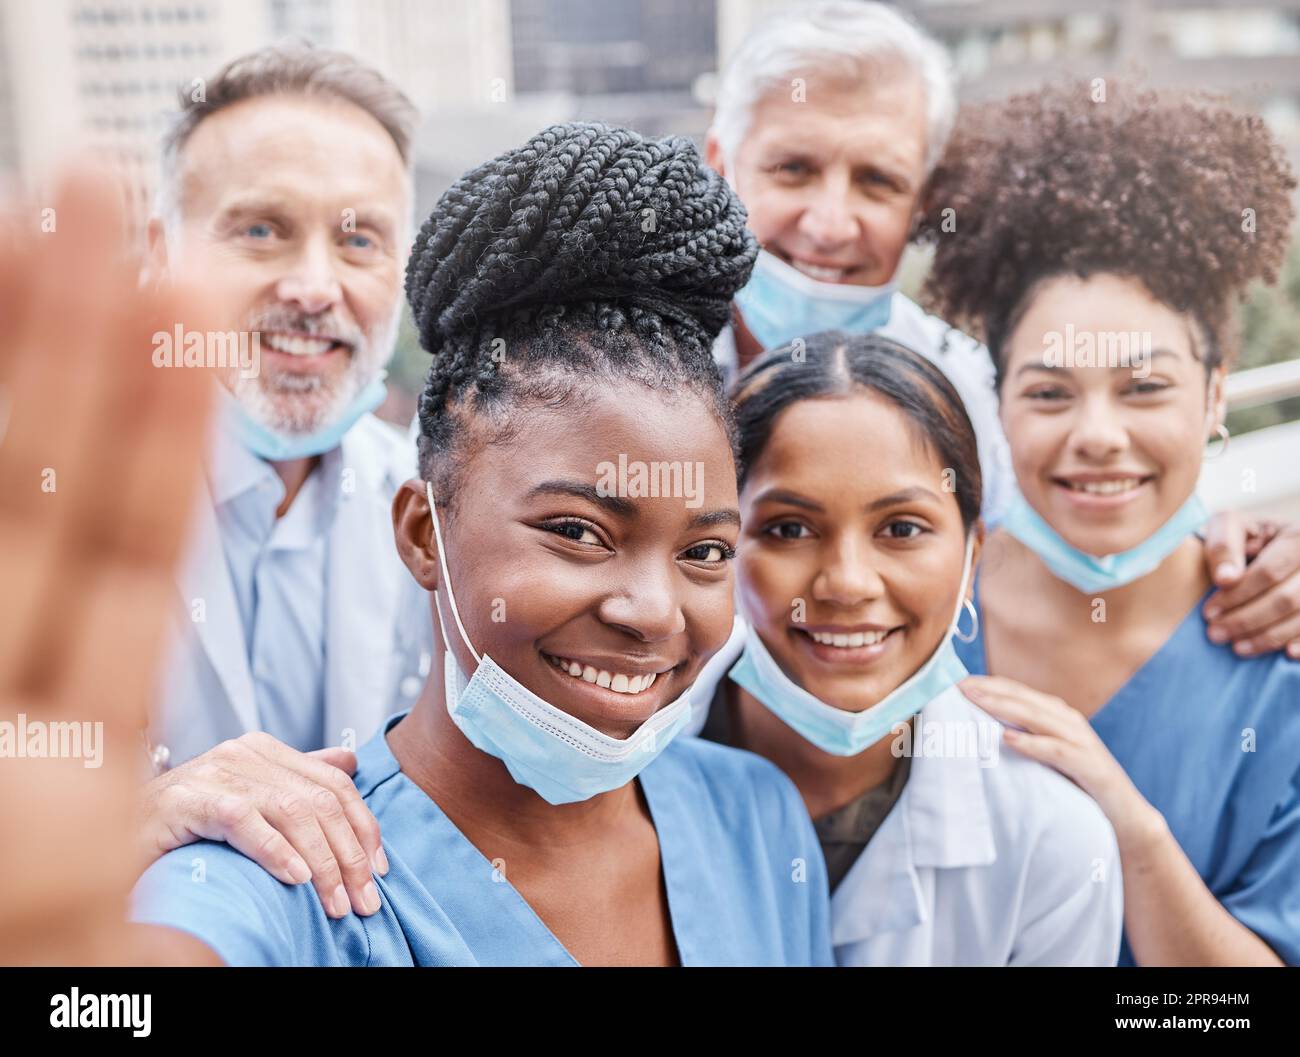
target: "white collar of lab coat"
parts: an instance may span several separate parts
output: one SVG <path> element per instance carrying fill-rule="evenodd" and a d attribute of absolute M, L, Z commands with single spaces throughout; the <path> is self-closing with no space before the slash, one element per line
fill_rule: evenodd
<path fill-rule="evenodd" d="M 996 850 L 981 760 L 975 756 L 933 757 L 914 753 L 907 782 L 897 802 L 832 896 L 832 942 L 837 946 L 865 939 L 877 933 L 908 928 L 926 921 L 930 911 L 919 873 L 920 868 L 958 868 L 987 865 L 996 860 Z M 920 713 L 919 722 L 988 723 L 990 719 L 977 711 L 955 686 L 931 701 Z"/>
<path fill-rule="evenodd" d="M 909 776 L 899 799 L 832 896 L 832 939 L 836 946 L 867 938 L 875 933 L 910 927 L 925 920 L 929 914 L 918 868 L 958 868 L 991 864 L 997 858 L 982 762 L 975 756 L 927 756 L 914 750 Z M 737 614 L 728 641 L 705 665 L 691 690 L 693 713 L 686 732 L 696 735 L 704 727 L 717 686 L 742 653 L 747 632 L 745 621 Z M 978 709 L 954 686 L 930 702 L 918 716 L 921 748 L 925 748 L 925 725 L 929 723 L 989 723 L 993 720 Z"/>
<path fill-rule="evenodd" d="M 354 726 L 355 702 L 375 702 L 377 708 L 384 705 L 395 624 L 402 611 L 395 603 L 401 574 L 396 561 L 379 558 L 392 553 L 391 500 L 401 482 L 415 471 L 413 449 L 373 415 L 365 415 L 344 435 L 341 444 L 315 472 L 329 472 L 328 488 L 338 493 L 330 533 L 340 544 L 329 549 L 326 638 L 347 648 L 326 649 L 326 729 L 332 739 L 345 727 Z M 212 485 L 205 481 L 187 554 L 179 570 L 177 584 L 187 614 L 196 599 L 206 600 L 206 619 L 192 623 L 244 731 L 259 729 L 256 699 L 228 566 L 224 559 Z M 230 465 L 238 467 L 243 461 L 237 455 Z M 247 452 L 248 460 L 262 461 Z"/>

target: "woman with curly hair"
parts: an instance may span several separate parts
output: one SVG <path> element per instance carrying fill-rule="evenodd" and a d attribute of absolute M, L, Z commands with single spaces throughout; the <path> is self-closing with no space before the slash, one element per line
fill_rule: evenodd
<path fill-rule="evenodd" d="M 1245 657 L 1208 640 L 1201 604 L 1211 589 L 1198 530 L 1206 517 L 1195 490 L 1206 440 L 1224 432 L 1224 380 L 1235 353 L 1234 305 L 1251 279 L 1275 280 L 1291 232 L 1293 177 L 1262 121 L 1208 100 L 1111 89 L 1108 101 L 1093 102 L 1087 85 L 1071 84 L 970 111 L 932 182 L 928 218 L 937 248 L 929 289 L 947 314 L 981 331 L 997 366 L 1000 409 L 1020 494 L 986 545 L 975 597 L 982 632 L 958 651 L 974 676 L 961 685 L 975 703 L 1008 725 L 1007 744 L 1062 771 L 1096 799 L 1115 829 L 1120 848 L 1126 908 L 1121 964 L 1275 964 L 1300 962 L 1300 667 L 1282 655 Z"/>
<path fill-rule="evenodd" d="M 390 870 L 376 881 L 382 906 L 373 916 L 330 920 L 309 886 L 287 886 L 224 844 L 195 844 L 161 857 L 139 883 L 136 920 L 189 932 L 214 956 L 230 964 L 830 964 L 827 883 L 815 833 L 794 785 L 771 764 L 746 753 L 678 735 L 690 716 L 692 683 L 732 629 L 732 560 L 739 526 L 732 420 L 710 348 L 757 254 L 739 202 L 684 138 L 648 140 L 622 129 L 578 123 L 553 127 L 468 173 L 445 193 L 416 239 L 406 289 L 422 344 L 433 358 L 419 406 L 420 480 L 407 481 L 393 502 L 397 550 L 430 600 L 442 644 L 419 700 L 359 750 L 355 783 L 381 826 Z M 194 858 L 204 861 L 205 884 L 191 880 Z"/>

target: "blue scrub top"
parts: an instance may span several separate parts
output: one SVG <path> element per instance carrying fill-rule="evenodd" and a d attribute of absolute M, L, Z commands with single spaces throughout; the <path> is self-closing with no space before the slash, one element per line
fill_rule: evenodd
<path fill-rule="evenodd" d="M 355 784 L 379 823 L 391 870 L 376 881 L 382 906 L 372 917 L 328 918 L 311 884 L 285 885 L 224 843 L 203 841 L 167 852 L 142 875 L 133 893 L 132 920 L 182 929 L 198 937 L 230 965 L 574 965 L 578 964 L 510 883 L 415 783 L 402 773 L 383 735 L 406 713 L 400 713 L 359 750 Z M 831 965 L 829 894 L 823 859 L 812 823 L 794 785 L 775 766 L 753 754 L 681 736 L 641 773 L 640 779 L 658 836 L 673 931 L 682 965 Z"/>
<path fill-rule="evenodd" d="M 1246 659 L 1208 641 L 1201 599 L 1162 646 L 1091 718 L 1092 726 L 1145 798 L 1164 816 L 1170 830 L 1211 892 L 1234 917 L 1265 941 L 1288 965 L 1300 964 L 1300 664 L 1279 653 Z M 988 674 L 982 630 L 972 643 L 955 642 L 959 655 L 972 675 Z M 1134 965 L 1126 934 L 1119 955 L 1119 965 Z"/>

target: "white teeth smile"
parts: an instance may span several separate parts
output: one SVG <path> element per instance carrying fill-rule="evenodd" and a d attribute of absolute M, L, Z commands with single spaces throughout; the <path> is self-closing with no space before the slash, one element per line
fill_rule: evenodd
<path fill-rule="evenodd" d="M 306 338 L 275 333 L 262 332 L 262 340 L 273 350 L 283 353 L 296 356 L 311 356 L 320 355 L 330 350 L 335 344 L 334 340 L 324 339 Z"/>
<path fill-rule="evenodd" d="M 818 643 L 843 648 L 853 648 L 877 644 L 884 640 L 889 632 L 882 630 L 875 631 L 848 633 L 829 633 L 809 631 L 808 634 Z"/>
<path fill-rule="evenodd" d="M 1072 490 L 1098 495 L 1112 495 L 1131 491 L 1143 483 L 1137 478 L 1125 478 L 1112 480 L 1081 482 L 1066 482 L 1068 487 Z"/>
<path fill-rule="evenodd" d="M 791 264 L 795 269 L 814 279 L 827 282 L 839 282 L 845 277 L 850 269 L 824 267 L 791 259 Z"/>
<path fill-rule="evenodd" d="M 574 661 L 542 653 L 551 664 L 572 677 L 610 689 L 617 693 L 636 694 L 648 689 L 653 685 L 659 673 L 631 676 L 620 673 L 613 673 Z"/>

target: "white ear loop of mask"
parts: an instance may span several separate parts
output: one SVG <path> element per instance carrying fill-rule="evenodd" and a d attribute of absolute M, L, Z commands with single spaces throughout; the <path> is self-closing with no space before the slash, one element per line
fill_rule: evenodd
<path fill-rule="evenodd" d="M 440 575 L 446 583 L 446 593 L 457 628 L 464 643 L 477 663 L 481 663 L 482 657 L 474 648 L 468 637 L 459 613 L 452 586 L 437 514 L 430 482 L 426 481 L 426 492 L 440 564 Z M 445 630 L 445 624 L 440 615 L 439 624 L 445 648 L 451 653 L 451 646 Z"/>

